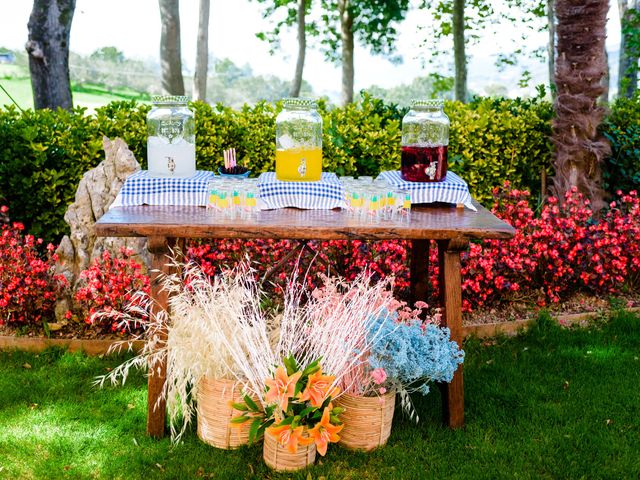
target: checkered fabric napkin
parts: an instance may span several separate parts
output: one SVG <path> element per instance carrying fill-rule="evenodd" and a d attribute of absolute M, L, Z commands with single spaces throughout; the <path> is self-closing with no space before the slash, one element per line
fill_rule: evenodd
<path fill-rule="evenodd" d="M 334 173 L 323 172 L 320 181 L 310 182 L 278 181 L 275 176 L 275 172 L 266 172 L 261 174 L 258 180 L 258 185 L 261 203 L 261 209 L 272 209 L 290 207 L 295 207 L 305 209 L 321 209 L 346 208 L 344 188 Z"/>
<path fill-rule="evenodd" d="M 181 178 L 163 177 L 152 177 L 147 170 L 141 170 L 129 176 L 118 194 L 111 207 L 143 205 L 182 205 L 205 206 L 207 200 L 206 189 L 208 181 L 214 177 L 214 173 L 209 171 L 197 171 L 194 176 Z"/>
<path fill-rule="evenodd" d="M 386 171 L 381 173 L 379 177 L 385 180 L 390 184 L 403 190 L 410 192 L 412 204 L 440 202 L 455 204 L 463 204 L 468 208 L 474 211 L 478 211 L 474 205 L 466 182 L 453 172 L 448 171 L 444 180 L 440 182 L 414 182 L 406 181 L 402 179 L 399 171 Z"/>

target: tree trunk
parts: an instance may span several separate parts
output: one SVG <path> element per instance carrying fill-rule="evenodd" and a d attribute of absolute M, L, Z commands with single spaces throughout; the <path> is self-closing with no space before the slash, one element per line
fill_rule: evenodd
<path fill-rule="evenodd" d="M 353 19 L 351 9 L 350 0 L 338 0 L 338 6 L 341 24 L 341 38 L 342 60 L 342 104 L 346 105 L 353 102 L 354 74 L 354 46 Z"/>
<path fill-rule="evenodd" d="M 555 146 L 553 193 L 561 201 L 575 187 L 589 199 L 596 210 L 604 206 L 603 193 L 601 186 L 601 164 L 610 151 L 609 143 L 597 131 L 606 111 L 596 103 L 603 91 L 602 80 L 606 70 L 605 52 L 606 20 L 608 9 L 608 0 L 556 0 L 557 36 L 556 82 L 558 94 L 555 104 L 556 115 L 553 121 L 553 142 Z"/>
<path fill-rule="evenodd" d="M 632 30 L 629 26 L 635 16 L 640 14 L 639 10 L 640 6 L 636 0 L 618 0 L 621 29 L 621 37 L 618 76 L 618 96 L 629 98 L 633 96 L 634 92 L 637 88 L 638 64 L 639 53 L 635 47 L 632 37 L 633 33 L 629 31 L 625 35 L 625 29 Z"/>
<path fill-rule="evenodd" d="M 185 95 L 184 83 L 182 75 L 181 58 L 180 28 L 179 7 L 179 0 L 159 0 L 161 20 L 161 38 L 160 53 L 162 76 L 162 85 L 164 90 L 171 95 Z"/>
<path fill-rule="evenodd" d="M 70 31 L 75 8 L 75 0 L 34 0 L 33 7 L 28 23 L 28 41 L 25 46 L 28 54 L 34 103 L 35 109 L 60 108 L 70 110 L 73 106 L 69 74 L 69 43 Z"/>
<path fill-rule="evenodd" d="M 465 0 L 454 0 L 453 9 L 453 17 L 452 21 L 454 48 L 455 70 L 455 97 L 457 101 L 466 102 L 467 98 L 467 66 L 465 50 L 465 25 L 464 20 Z"/>
<path fill-rule="evenodd" d="M 298 21 L 298 56 L 296 66 L 295 75 L 292 84 L 290 94 L 291 97 L 299 97 L 301 88 L 306 51 L 306 12 L 307 0 L 298 0 L 297 23 Z"/>
<path fill-rule="evenodd" d="M 555 14 L 555 0 L 547 0 L 547 14 L 549 29 L 548 44 L 547 48 L 548 54 L 548 60 L 549 82 L 552 99 L 555 100 L 557 92 L 554 79 L 555 77 L 555 35 L 556 31 Z"/>
<path fill-rule="evenodd" d="M 603 53 L 605 64 L 605 73 L 603 77 L 602 83 L 603 91 L 600 97 L 600 103 L 607 105 L 609 100 L 610 80 L 610 76 L 609 59 L 608 53 L 606 49 L 606 45 L 605 44 Z"/>
<path fill-rule="evenodd" d="M 196 65 L 194 74 L 193 95 L 194 100 L 206 101 L 206 92 L 208 68 L 208 38 L 209 22 L 210 0 L 200 0 L 199 7 L 199 16 L 197 40 Z"/>

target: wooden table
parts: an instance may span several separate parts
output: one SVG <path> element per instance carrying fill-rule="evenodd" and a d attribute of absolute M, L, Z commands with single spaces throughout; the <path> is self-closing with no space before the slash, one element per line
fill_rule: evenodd
<path fill-rule="evenodd" d="M 260 212 L 257 220 L 227 219 L 202 207 L 156 206 L 122 207 L 112 208 L 95 224 L 95 235 L 117 237 L 147 237 L 152 260 L 151 293 L 159 308 L 166 308 L 168 298 L 160 289 L 158 277 L 161 272 L 167 272 L 166 257 L 169 247 L 186 238 L 238 238 L 253 239 L 260 238 L 314 240 L 350 239 L 373 240 L 400 239 L 412 240 L 410 281 L 412 301 L 425 299 L 429 284 L 428 276 L 429 240 L 437 240 L 442 304 L 444 324 L 450 329 L 452 339 L 462 345 L 462 331 L 460 253 L 468 247 L 469 240 L 475 238 L 511 238 L 515 232 L 512 227 L 498 219 L 475 201 L 478 212 L 451 206 L 429 206 L 413 208 L 408 219 L 395 221 L 382 221 L 376 224 L 355 218 L 346 212 L 338 210 L 309 210 L 283 209 Z M 158 370 L 150 372 L 148 380 L 148 407 L 147 434 L 156 437 L 163 437 L 165 430 L 166 405 L 162 401 L 154 409 L 164 385 L 166 365 L 162 365 Z M 457 370 L 452 382 L 442 386 L 444 423 L 455 429 L 464 425 L 463 366 Z"/>

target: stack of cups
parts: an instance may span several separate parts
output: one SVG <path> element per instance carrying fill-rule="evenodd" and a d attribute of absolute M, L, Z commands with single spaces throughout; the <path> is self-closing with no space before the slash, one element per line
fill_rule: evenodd
<path fill-rule="evenodd" d="M 385 220 L 405 220 L 409 218 L 411 205 L 410 193 L 394 187 L 381 178 L 375 180 L 371 177 L 360 177 L 356 180 L 351 177 L 341 177 L 340 180 L 344 186 L 348 211 L 353 215 L 364 220 L 375 223 Z"/>
<path fill-rule="evenodd" d="M 258 213 L 258 192 L 257 179 L 241 178 L 243 179 L 231 179 L 219 177 L 215 177 L 207 184 L 207 208 L 214 212 L 218 212 L 226 218 L 235 219 L 239 218 L 244 219 L 255 218 Z"/>

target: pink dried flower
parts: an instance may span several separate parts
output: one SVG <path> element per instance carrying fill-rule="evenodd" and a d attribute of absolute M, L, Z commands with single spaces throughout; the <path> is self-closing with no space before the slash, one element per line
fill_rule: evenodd
<path fill-rule="evenodd" d="M 379 392 L 382 396 L 383 395 L 387 392 L 387 389 L 383 387 L 382 386 L 379 390 Z"/>
<path fill-rule="evenodd" d="M 379 385 L 383 383 L 384 383 L 387 378 L 387 376 L 386 371 L 382 368 L 376 368 L 371 372 L 371 376 L 374 382 Z"/>

